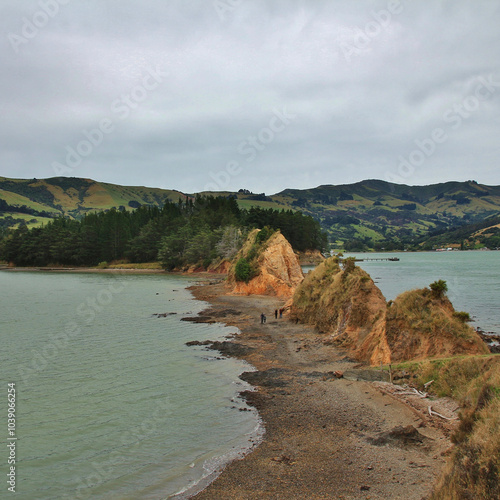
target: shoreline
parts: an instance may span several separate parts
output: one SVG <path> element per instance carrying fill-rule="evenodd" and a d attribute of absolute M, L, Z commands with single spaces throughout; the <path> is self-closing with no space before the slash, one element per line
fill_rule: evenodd
<path fill-rule="evenodd" d="M 211 279 L 219 280 L 225 278 L 225 274 L 215 273 L 204 271 L 196 272 L 174 271 L 167 271 L 163 269 L 131 268 L 106 268 L 102 269 L 89 267 L 74 267 L 70 268 L 48 267 L 16 267 L 0 266 L 0 271 L 11 272 L 36 272 L 59 273 L 85 273 L 108 274 L 162 274 L 166 276 L 179 276 L 190 277 L 194 279 L 203 281 Z"/>
<path fill-rule="evenodd" d="M 275 297 L 226 295 L 225 283 L 219 282 L 192 286 L 190 290 L 195 298 L 211 305 L 200 313 L 204 321 L 215 321 L 238 327 L 240 333 L 228 342 L 211 346 L 223 354 L 245 360 L 255 368 L 256 372 L 245 372 L 239 377 L 256 388 L 255 392 L 244 391 L 242 396 L 248 404 L 256 408 L 265 428 L 263 440 L 245 455 L 228 464 L 212 478 L 204 478 L 195 488 L 173 498 L 192 498 L 199 500 L 282 498 L 304 498 L 383 499 L 400 498 L 420 500 L 430 494 L 433 485 L 445 464 L 445 456 L 451 445 L 449 435 L 455 423 L 438 421 L 426 414 L 427 406 L 421 408 L 391 392 L 388 382 L 369 382 L 365 380 L 381 376 L 380 370 L 369 369 L 349 359 L 345 352 L 324 344 L 320 336 L 309 326 L 292 324 L 286 317 L 274 319 L 273 311 L 283 305 L 283 301 Z M 266 324 L 260 324 L 260 312 L 266 312 L 268 319 Z M 339 372 L 345 374 L 341 379 L 335 376 Z"/>
<path fill-rule="evenodd" d="M 0 266 L 0 271 L 15 272 L 49 272 L 72 273 L 105 273 L 140 274 L 138 273 L 147 274 L 156 274 L 167 273 L 164 269 L 159 269 L 124 268 L 103 268 L 103 269 L 88 267 L 33 267 L 16 267 Z"/>

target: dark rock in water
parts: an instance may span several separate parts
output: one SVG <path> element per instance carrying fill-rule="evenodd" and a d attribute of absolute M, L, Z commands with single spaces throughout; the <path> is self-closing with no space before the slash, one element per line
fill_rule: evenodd
<path fill-rule="evenodd" d="M 187 346 L 205 346 L 212 350 L 217 350 L 222 354 L 227 356 L 236 357 L 243 357 L 255 349 L 245 345 L 233 342 L 225 341 L 214 341 L 208 340 L 206 341 L 191 341 L 186 343 Z"/>
<path fill-rule="evenodd" d="M 217 341 L 210 344 L 209 349 L 217 350 L 223 354 L 227 356 L 238 357 L 243 357 L 255 349 L 245 345 L 233 342 L 223 341 L 221 342 Z"/>
<path fill-rule="evenodd" d="M 476 330 L 478 334 L 488 347 L 491 353 L 495 354 L 500 353 L 500 335 L 497 335 L 492 332 L 485 332 L 478 328 Z"/>
<path fill-rule="evenodd" d="M 194 317 L 189 317 L 181 318 L 181 321 L 184 321 L 196 323 L 215 323 L 216 321 L 209 316 L 196 316 Z"/>
<path fill-rule="evenodd" d="M 411 425 L 405 427 L 401 426 L 397 426 L 390 431 L 381 433 L 377 438 L 368 438 L 368 442 L 376 446 L 383 446 L 390 445 L 398 447 L 405 448 L 412 446 L 421 446 L 428 438 L 419 433 L 417 429 Z"/>
<path fill-rule="evenodd" d="M 274 387 L 282 387 L 287 385 L 287 382 L 280 378 L 284 374 L 288 373 L 288 370 L 279 368 L 273 368 L 264 371 L 246 372 L 239 376 L 243 380 L 253 385 L 259 386 Z"/>
<path fill-rule="evenodd" d="M 175 312 L 171 312 L 167 313 L 155 313 L 151 315 L 160 318 L 169 316 L 178 314 Z"/>

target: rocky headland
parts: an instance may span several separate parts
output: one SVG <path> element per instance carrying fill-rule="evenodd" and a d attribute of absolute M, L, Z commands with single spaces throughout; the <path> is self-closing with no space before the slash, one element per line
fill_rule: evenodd
<path fill-rule="evenodd" d="M 340 261 L 339 257 L 331 257 L 310 272 L 296 290 L 291 306 L 291 320 L 315 326 L 326 342 L 349 350 L 354 359 L 374 365 L 447 356 L 487 354 L 489 349 L 474 329 L 467 324 L 465 316 L 457 312 L 444 293 L 439 293 L 429 288 L 409 291 L 402 294 L 393 301 L 386 302 L 384 297 L 369 275 L 351 260 Z"/>
<path fill-rule="evenodd" d="M 278 231 L 268 235 L 262 230 L 256 229 L 250 233 L 242 248 L 238 253 L 235 259 L 234 264 L 229 270 L 228 277 L 228 283 L 234 294 L 249 295 L 269 295 L 284 298 L 290 298 L 304 278 L 298 256 L 294 252 L 290 244 L 282 234 Z M 248 265 L 248 274 L 238 275 L 238 268 Z"/>
<path fill-rule="evenodd" d="M 498 498 L 500 454 L 500 362 L 467 322 L 467 314 L 455 311 L 439 281 L 424 289 L 408 291 L 388 303 L 369 275 L 352 261 L 329 258 L 303 277 L 296 255 L 279 232 L 269 235 L 254 231 L 231 265 L 227 281 L 194 288 L 195 296 L 212 304 L 209 309 L 200 313 L 204 321 L 223 321 L 240 329 L 236 341 L 197 343 L 195 348 L 212 348 L 249 361 L 257 370 L 240 376 L 258 389 L 242 395 L 258 410 L 266 429 L 264 440 L 245 459 L 231 463 L 213 483 L 196 495 L 196 499 L 260 499 L 264 498 L 323 499 L 419 499 Z M 283 318 L 272 315 L 278 308 L 285 311 Z M 270 319 L 263 325 L 260 320 L 262 312 Z"/>
<path fill-rule="evenodd" d="M 453 408 L 447 400 L 434 401 L 432 408 L 454 420 L 448 421 L 429 415 L 426 408 L 414 409 L 408 402 L 413 396 L 393 394 L 383 388 L 390 387 L 387 372 L 367 368 L 352 359 L 347 351 L 325 344 L 313 327 L 274 317 L 272 312 L 285 304 L 285 300 L 275 296 L 232 294 L 224 282 L 196 287 L 193 291 L 196 297 L 210 303 L 211 307 L 200 314 L 208 320 L 215 320 L 239 327 L 240 332 L 231 341 L 193 345 L 195 349 L 215 348 L 223 354 L 245 359 L 256 369 L 240 376 L 258 389 L 243 393 L 245 400 L 257 409 L 265 427 L 264 440 L 245 457 L 228 465 L 217 479 L 200 492 L 187 492 L 182 498 L 194 498 L 198 500 L 325 499 L 342 498 L 346 500 L 379 500 L 398 499 L 419 500 L 429 494 L 445 463 L 445 456 L 450 445 L 449 434 L 456 425 Z M 263 312 L 269 316 L 267 322 L 261 325 L 259 316 Z"/>

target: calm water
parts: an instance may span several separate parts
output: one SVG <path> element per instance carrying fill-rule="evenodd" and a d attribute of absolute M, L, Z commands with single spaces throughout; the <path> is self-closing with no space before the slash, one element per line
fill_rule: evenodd
<path fill-rule="evenodd" d="M 345 255 L 365 259 L 396 257 L 400 258 L 400 262 L 359 262 L 358 265 L 368 272 L 381 290 L 387 300 L 391 300 L 404 291 L 416 288 L 422 288 L 437 280 L 442 279 L 446 281 L 448 286 L 448 295 L 456 310 L 469 312 L 474 320 L 472 326 L 479 327 L 485 331 L 490 332 L 500 333 L 500 251 L 467 251 L 465 252 L 433 252 L 369 254 L 363 253 Z"/>
<path fill-rule="evenodd" d="M 163 499 L 196 482 L 223 462 L 241 452 L 260 431 L 255 411 L 239 412 L 245 405 L 236 394 L 249 387 L 237 378 L 250 365 L 234 360 L 216 360 L 217 353 L 185 345 L 186 341 L 222 338 L 236 331 L 228 327 L 181 322 L 179 318 L 198 313 L 206 304 L 194 300 L 185 288 L 189 283 L 185 278 L 154 275 L 137 275 L 18 273 L 0 272 L 0 339 L 2 344 L 0 374 L 2 384 L 1 411 L 2 447 L 6 450 L 7 425 L 6 418 L 7 382 L 17 382 L 17 498 L 24 500 L 45 499 Z M 0 467 L 2 478 L 0 498 L 7 498 L 7 451 Z M 153 317 L 154 313 L 176 313 L 163 318 Z"/>
<path fill-rule="evenodd" d="M 90 274 L 17 273 L 0 272 L 0 339 L 2 343 L 0 366 L 2 447 L 6 450 L 7 426 L 6 418 L 7 382 L 17 382 L 17 498 L 24 500 L 63 499 L 164 499 L 197 482 L 227 460 L 241 453 L 261 432 L 255 411 L 239 412 L 245 405 L 236 395 L 247 387 L 237 376 L 250 366 L 235 360 L 216 360 L 217 353 L 185 346 L 186 341 L 222 338 L 236 331 L 228 327 L 181 322 L 180 318 L 198 313 L 206 304 L 195 301 L 185 287 L 191 283 L 184 277 Z M 426 286 L 438 279 L 447 280 L 448 294 L 457 309 L 470 312 L 475 320 L 474 326 L 500 333 L 500 252 L 391 253 L 400 258 L 399 262 L 363 262 L 358 264 L 370 273 L 388 300 L 409 289 Z M 6 451 L 0 466 L 2 477 L 8 472 Z M 355 254 L 359 258 L 387 257 L 387 254 Z M 7 497 L 7 482 L 3 480 L 0 498 Z M 175 313 L 159 319 L 154 313 Z"/>

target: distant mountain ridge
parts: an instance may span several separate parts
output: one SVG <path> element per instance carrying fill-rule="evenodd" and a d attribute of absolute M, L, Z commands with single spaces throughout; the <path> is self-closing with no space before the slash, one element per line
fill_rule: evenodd
<path fill-rule="evenodd" d="M 500 186 L 490 186 L 479 184 L 475 181 L 459 182 L 454 181 L 426 186 L 412 186 L 395 184 L 379 180 L 366 180 L 354 184 L 334 186 L 328 185 L 306 190 L 285 190 L 274 197 L 289 201 L 304 212 L 318 218 L 329 233 L 333 241 L 354 241 L 357 247 L 372 247 L 379 242 L 402 241 L 410 243 L 437 231 L 441 232 L 467 224 L 477 223 L 500 214 Z"/>
<path fill-rule="evenodd" d="M 491 217 L 500 215 L 500 186 L 487 186 L 474 181 L 460 182 L 453 181 L 425 186 L 413 186 L 391 183 L 380 180 L 366 180 L 357 183 L 340 185 L 325 185 L 309 189 L 286 189 L 274 195 L 256 194 L 244 189 L 237 192 L 201 193 L 236 197 L 240 206 L 244 208 L 257 207 L 299 210 L 318 219 L 336 246 L 345 245 L 346 249 L 381 248 L 390 249 L 396 245 L 416 243 L 432 235 L 469 224 L 480 223 Z M 112 209 L 131 210 L 141 205 L 161 206 L 166 200 L 175 201 L 194 195 L 172 190 L 139 186 L 123 186 L 95 181 L 90 179 L 59 177 L 44 179 L 12 179 L 0 177 L 0 227 L 16 227 L 22 220 L 30 226 L 47 222 L 51 217 L 64 216 L 78 219 L 88 212 Z"/>

